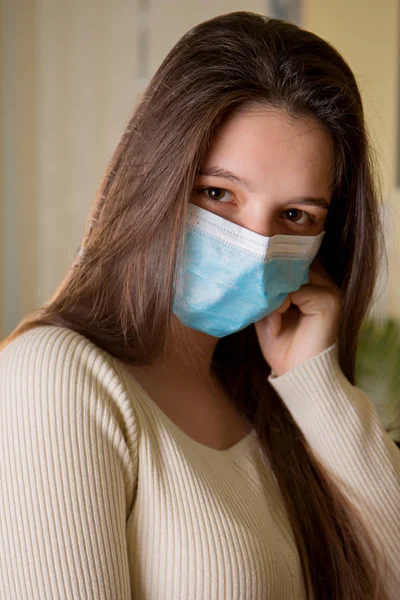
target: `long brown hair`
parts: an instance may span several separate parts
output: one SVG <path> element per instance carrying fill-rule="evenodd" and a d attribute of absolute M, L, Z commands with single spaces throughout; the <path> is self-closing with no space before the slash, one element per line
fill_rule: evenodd
<path fill-rule="evenodd" d="M 247 12 L 236 12 L 212 19 L 193 28 L 172 49 L 149 84 L 120 141 L 99 190 L 78 257 L 49 302 L 23 320 L 6 342 L 39 324 L 61 325 L 74 329 L 117 358 L 134 365 L 149 364 L 159 357 L 164 346 L 170 321 L 176 263 L 185 227 L 186 209 L 198 171 L 222 122 L 234 111 L 255 103 L 279 108 L 295 118 L 311 117 L 324 126 L 331 136 L 335 151 L 333 199 L 320 256 L 325 268 L 342 291 L 343 307 L 338 345 L 340 365 L 348 380 L 353 381 L 358 332 L 372 297 L 376 275 L 379 223 L 372 161 L 359 90 L 349 66 L 332 46 L 317 36 L 288 23 Z M 261 354 L 253 326 L 218 341 L 212 366 L 238 407 L 252 421 L 279 484 L 298 547 L 307 597 L 361 600 L 384 597 L 372 559 L 374 551 L 360 519 L 313 454 L 296 423 L 267 380 L 270 370 Z"/>

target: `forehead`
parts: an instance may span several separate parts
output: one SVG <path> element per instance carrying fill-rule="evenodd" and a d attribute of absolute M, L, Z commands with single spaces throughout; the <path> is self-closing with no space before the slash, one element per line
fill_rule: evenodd
<path fill-rule="evenodd" d="M 240 111 L 234 114 L 223 124 L 216 137 L 205 162 L 207 166 L 217 166 L 232 170 L 252 180 L 254 184 L 262 185 L 275 182 L 277 178 L 296 179 L 303 184 L 317 182 L 321 185 L 330 185 L 332 179 L 333 147 L 331 137 L 324 127 L 310 118 L 293 119 L 285 113 L 271 108 L 258 108 Z"/>

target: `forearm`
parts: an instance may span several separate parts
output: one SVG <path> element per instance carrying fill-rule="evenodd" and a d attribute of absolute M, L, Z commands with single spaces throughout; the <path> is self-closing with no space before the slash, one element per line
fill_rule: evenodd
<path fill-rule="evenodd" d="M 400 553 L 400 452 L 381 425 L 374 406 L 362 391 L 352 386 L 340 370 L 335 354 L 335 348 L 331 348 L 313 359 L 280 377 L 271 377 L 270 382 L 283 400 L 298 424 L 315 454 L 348 498 L 361 512 L 371 534 L 384 550 L 390 573 L 400 585 L 400 569 L 398 564 Z"/>

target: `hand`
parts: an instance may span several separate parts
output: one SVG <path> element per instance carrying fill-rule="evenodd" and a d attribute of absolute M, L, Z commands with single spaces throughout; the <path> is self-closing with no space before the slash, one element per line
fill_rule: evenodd
<path fill-rule="evenodd" d="M 314 261 L 309 274 L 309 283 L 289 295 L 280 308 L 255 324 L 256 331 L 261 350 L 265 359 L 276 375 L 280 376 L 311 358 L 316 356 L 334 344 L 337 338 L 341 304 L 340 294 L 338 289 L 328 276 L 320 264 Z"/>

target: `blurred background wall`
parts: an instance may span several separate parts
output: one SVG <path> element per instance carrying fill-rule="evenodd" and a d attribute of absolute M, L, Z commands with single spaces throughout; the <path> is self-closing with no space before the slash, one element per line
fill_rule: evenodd
<path fill-rule="evenodd" d="M 398 115 L 400 103 L 399 84 L 399 1 L 393 0 L 303 0 L 301 12 L 295 0 L 0 0 L 0 52 L 1 68 L 0 91 L 0 206 L 1 228 L 0 263 L 0 338 L 10 332 L 26 312 L 47 300 L 65 273 L 77 250 L 90 206 L 107 163 L 128 120 L 138 96 L 168 51 L 183 33 L 196 23 L 221 13 L 237 10 L 249 10 L 266 14 L 285 14 L 331 42 L 346 58 L 355 72 L 363 94 L 368 121 L 377 151 L 381 170 L 389 244 L 389 278 L 381 292 L 377 307 L 381 313 L 400 316 L 400 291 L 398 281 L 400 269 L 400 194 L 396 181 L 400 185 Z"/>

